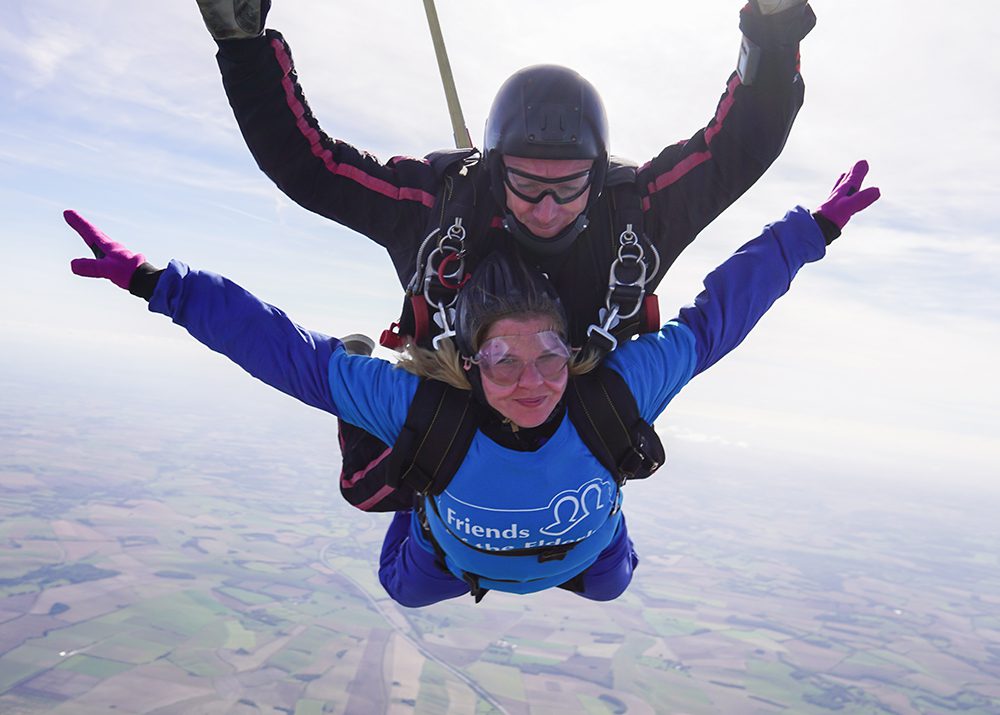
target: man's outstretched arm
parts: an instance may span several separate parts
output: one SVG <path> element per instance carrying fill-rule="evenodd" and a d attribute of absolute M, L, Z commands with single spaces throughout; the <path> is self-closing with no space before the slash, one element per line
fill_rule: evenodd
<path fill-rule="evenodd" d="M 645 195 L 646 230 L 661 254 L 660 277 L 696 235 L 743 194 L 764 174 L 781 152 L 804 100 L 804 85 L 799 70 L 799 43 L 815 25 L 815 16 L 806 0 L 774 0 L 769 6 L 771 13 L 763 13 L 756 2 L 749 3 L 740 13 L 740 27 L 744 35 L 737 62 L 710 122 L 688 139 L 669 146 L 639 170 L 640 192 Z"/>

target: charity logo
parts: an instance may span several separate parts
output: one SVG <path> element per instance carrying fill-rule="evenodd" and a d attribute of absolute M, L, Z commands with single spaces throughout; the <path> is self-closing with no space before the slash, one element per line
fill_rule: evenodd
<path fill-rule="evenodd" d="M 447 528 L 454 536 L 478 548 L 488 550 L 505 550 L 557 545 L 587 538 L 597 527 L 589 517 L 598 514 L 605 519 L 615 499 L 613 482 L 597 477 L 577 487 L 558 492 L 543 506 L 514 509 L 507 507 L 501 509 L 460 500 L 447 490 L 438 498 L 448 501 L 441 508 L 440 514 Z M 506 517 L 517 513 L 518 518 L 500 523 L 494 517 L 502 515 Z M 580 527 L 586 521 L 588 525 Z"/>
<path fill-rule="evenodd" d="M 574 490 L 566 490 L 556 495 L 550 502 L 548 507 L 551 511 L 554 519 L 552 523 L 539 530 L 547 536 L 561 536 L 566 534 L 589 516 L 593 512 L 602 510 L 606 504 L 604 493 L 605 480 L 596 478 Z"/>

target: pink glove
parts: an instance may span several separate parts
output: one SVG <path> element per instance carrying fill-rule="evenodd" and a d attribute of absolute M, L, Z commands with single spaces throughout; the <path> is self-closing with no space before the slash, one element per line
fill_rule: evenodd
<path fill-rule="evenodd" d="M 815 211 L 842 230 L 852 216 L 868 207 L 880 197 L 880 190 L 876 187 L 870 187 L 860 191 L 861 185 L 869 169 L 868 164 L 865 160 L 859 160 L 847 174 L 842 174 L 838 180 L 829 198 Z"/>
<path fill-rule="evenodd" d="M 95 258 L 78 258 L 71 261 L 71 269 L 74 274 L 85 277 L 106 278 L 122 289 L 128 290 L 131 279 L 138 267 L 146 261 L 142 254 L 135 254 L 112 240 L 73 210 L 68 210 L 63 212 L 66 222 L 77 231 L 94 253 Z"/>

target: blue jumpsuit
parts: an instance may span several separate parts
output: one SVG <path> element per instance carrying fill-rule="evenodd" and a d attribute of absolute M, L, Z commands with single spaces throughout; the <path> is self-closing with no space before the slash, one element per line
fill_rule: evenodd
<path fill-rule="evenodd" d="M 548 442 L 532 453 L 505 449 L 479 432 L 459 470 L 428 516 L 431 531 L 445 554 L 447 571 L 436 563 L 438 557 L 410 511 L 397 513 L 387 533 L 380 562 L 380 579 L 389 594 L 401 604 L 416 607 L 460 595 L 470 589 L 458 574 L 471 570 L 483 576 L 483 587 L 519 593 L 538 591 L 577 578 L 579 595 L 600 600 L 613 599 L 626 588 L 637 560 L 619 508 L 621 497 L 610 474 L 591 455 L 566 417 Z M 217 274 L 193 271 L 173 260 L 159 279 L 149 310 L 167 315 L 211 349 L 224 354 L 260 380 L 306 403 L 337 415 L 392 444 L 402 428 L 419 379 L 381 359 L 346 354 L 337 339 L 299 327 L 284 314 Z M 660 330 L 623 344 L 607 358 L 607 364 L 622 376 L 634 395 L 641 417 L 651 424 L 684 385 L 739 344 L 774 301 L 784 293 L 800 267 L 825 255 L 825 238 L 807 209 L 796 208 L 740 249 L 705 279 L 703 292 Z M 532 557 L 489 554 L 491 550 L 526 548 L 554 539 L 577 542 L 563 560 L 542 563 Z"/>

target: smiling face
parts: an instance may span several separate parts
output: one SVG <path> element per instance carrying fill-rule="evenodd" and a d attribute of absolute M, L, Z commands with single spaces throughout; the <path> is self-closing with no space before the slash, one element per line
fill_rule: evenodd
<path fill-rule="evenodd" d="M 560 340 L 554 339 L 552 320 L 546 317 L 504 318 L 492 324 L 483 339 L 483 348 L 487 348 L 491 339 L 503 338 L 503 353 L 495 358 L 508 362 L 521 361 L 525 367 L 513 384 L 499 384 L 488 377 L 489 369 L 481 369 L 483 391 L 487 402 L 492 408 L 519 427 L 530 428 L 543 424 L 559 403 L 567 387 L 568 371 L 565 361 L 557 372 L 551 369 L 553 363 L 560 363 L 558 355 L 568 358 L 568 350 Z"/>
<path fill-rule="evenodd" d="M 535 204 L 518 196 L 510 187 L 505 185 L 507 206 L 514 218 L 536 237 L 543 238 L 551 238 L 556 236 L 572 223 L 585 210 L 591 189 L 589 187 L 579 196 L 566 204 L 558 204 L 551 195 L 547 195 Z M 559 160 L 555 159 L 535 159 L 505 155 L 503 159 L 505 167 L 530 175 L 547 179 L 556 179 L 562 177 L 571 177 L 593 167 L 593 161 L 588 159 Z M 539 188 L 546 188 L 544 184 Z"/>

